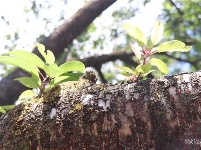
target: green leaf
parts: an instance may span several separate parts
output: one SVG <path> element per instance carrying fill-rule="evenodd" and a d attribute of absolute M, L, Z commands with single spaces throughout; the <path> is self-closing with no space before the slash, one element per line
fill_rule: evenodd
<path fill-rule="evenodd" d="M 146 63 L 148 64 L 141 65 L 142 74 L 144 74 L 148 73 L 151 69 L 151 64 L 150 63 Z"/>
<path fill-rule="evenodd" d="M 113 66 L 116 68 L 131 74 L 135 74 L 135 72 L 131 69 L 129 67 L 121 66 Z"/>
<path fill-rule="evenodd" d="M 143 73 L 143 71 L 141 67 L 143 65 L 138 65 L 135 69 L 135 75 L 140 75 L 138 74 Z"/>
<path fill-rule="evenodd" d="M 149 49 L 153 48 L 153 44 L 149 36 L 149 40 L 148 38 L 146 48 Z"/>
<path fill-rule="evenodd" d="M 42 56 L 43 56 L 45 60 L 47 60 L 47 56 L 45 52 L 45 46 L 42 44 L 37 44 L 38 50 Z"/>
<path fill-rule="evenodd" d="M 60 77 L 56 77 L 52 80 L 51 84 L 53 85 L 57 84 L 66 79 L 70 77 L 68 76 L 58 76 Z"/>
<path fill-rule="evenodd" d="M 78 61 L 69 61 L 65 63 L 58 67 L 63 71 L 60 72 L 61 74 L 67 72 L 73 71 L 84 72 L 85 66 L 82 62 Z"/>
<path fill-rule="evenodd" d="M 150 63 L 158 68 L 160 72 L 164 74 L 168 74 L 169 72 L 167 65 L 161 60 L 156 58 L 152 58 L 150 61 Z"/>
<path fill-rule="evenodd" d="M 130 43 L 131 48 L 133 51 L 135 55 L 138 60 L 138 62 L 140 62 L 141 56 L 142 53 L 141 53 L 139 49 L 135 48 L 134 45 L 133 45 Z"/>
<path fill-rule="evenodd" d="M 47 64 L 51 65 L 52 64 L 55 62 L 55 57 L 53 53 L 51 52 L 53 51 L 47 50 L 47 55 L 45 51 L 45 46 L 41 44 L 37 44 L 38 49 L 41 54 L 44 58 Z"/>
<path fill-rule="evenodd" d="M 0 112 L 4 114 L 6 113 L 6 112 L 2 107 L 1 105 L 0 108 Z"/>
<path fill-rule="evenodd" d="M 135 75 L 139 75 L 141 72 L 141 75 L 147 74 L 151 69 L 151 64 L 149 63 L 142 65 L 141 64 L 136 67 L 135 70 Z"/>
<path fill-rule="evenodd" d="M 39 79 L 38 79 L 31 77 L 21 77 L 16 79 L 14 79 L 20 81 L 20 83 L 29 88 L 35 88 L 40 87 L 39 83 Z"/>
<path fill-rule="evenodd" d="M 11 65 L 17 66 L 18 67 L 30 73 L 33 73 L 34 75 L 39 76 L 39 73 L 38 75 L 39 70 L 36 65 L 34 65 L 24 60 L 18 58 L 6 56 L 0 56 L 0 63 Z"/>
<path fill-rule="evenodd" d="M 7 53 L 8 54 L 9 54 L 16 57 L 24 60 L 37 66 L 38 67 L 43 69 L 44 65 L 44 62 L 36 55 L 32 53 L 21 50 L 14 50 Z"/>
<path fill-rule="evenodd" d="M 1 106 L 5 111 L 13 109 L 15 106 L 16 105 L 3 105 L 5 106 Z"/>
<path fill-rule="evenodd" d="M 134 39 L 138 44 L 139 45 L 142 47 L 144 47 L 146 45 L 147 41 L 145 36 L 141 30 L 137 27 L 131 24 L 128 23 L 123 26 L 122 27 L 133 39 L 134 37 Z"/>
<path fill-rule="evenodd" d="M 151 36 L 151 40 L 154 45 L 156 45 L 160 40 L 162 36 L 164 29 L 164 27 L 162 23 L 161 22 L 157 22 L 156 21 L 155 26 L 152 32 Z"/>
<path fill-rule="evenodd" d="M 57 66 L 58 65 L 54 63 L 48 66 L 46 64 L 44 67 L 44 70 L 49 77 L 53 78 L 60 75 L 62 70 Z"/>
<path fill-rule="evenodd" d="M 76 73 L 64 73 L 60 76 L 69 76 L 70 79 L 72 77 L 75 78 L 77 81 L 79 78 L 80 77 L 84 74 L 82 73 L 78 73 L 80 72 Z"/>
<path fill-rule="evenodd" d="M 132 76 L 130 74 L 124 71 L 123 72 L 119 73 L 125 76 L 129 76 L 127 77 Z"/>
<path fill-rule="evenodd" d="M 182 42 L 177 40 L 173 40 L 171 41 L 165 42 L 158 46 L 157 51 L 160 52 L 166 52 L 164 51 L 172 52 L 176 51 L 185 52 L 189 51 L 192 47 L 193 46 L 187 46 Z"/>
<path fill-rule="evenodd" d="M 46 60 L 47 64 L 51 64 L 50 65 L 54 63 L 55 61 L 55 57 L 53 53 L 49 50 L 47 50 L 47 55 Z"/>
<path fill-rule="evenodd" d="M 31 90 L 27 90 L 25 91 L 19 96 L 18 100 L 26 98 L 28 98 L 32 97 L 36 95 L 36 93 L 35 93 Z"/>
<path fill-rule="evenodd" d="M 142 76 L 144 77 L 148 75 L 150 73 L 155 71 L 157 70 L 151 70 L 148 72 L 143 74 Z"/>

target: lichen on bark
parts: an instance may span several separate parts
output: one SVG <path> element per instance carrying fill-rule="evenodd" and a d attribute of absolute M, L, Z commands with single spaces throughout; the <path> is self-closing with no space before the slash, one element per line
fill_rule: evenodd
<path fill-rule="evenodd" d="M 200 80 L 201 72 L 195 73 L 186 73 L 173 76 L 154 79 L 149 79 L 135 83 L 115 84 L 117 85 L 105 84 L 96 84 L 87 78 L 72 82 L 67 82 L 59 85 L 49 91 L 40 99 L 35 98 L 18 106 L 0 118 L 0 143 L 1 149 L 85 149 L 154 149 L 158 150 L 163 149 L 173 149 L 200 148 L 200 144 L 188 144 L 188 140 L 193 139 L 201 140 L 200 124 L 201 114 L 201 102 L 200 98 L 201 88 L 201 84 Z"/>

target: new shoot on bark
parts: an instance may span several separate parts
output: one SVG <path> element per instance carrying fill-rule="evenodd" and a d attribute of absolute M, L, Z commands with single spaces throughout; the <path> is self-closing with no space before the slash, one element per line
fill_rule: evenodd
<path fill-rule="evenodd" d="M 130 78 L 130 81 L 135 82 L 139 81 L 142 77 L 146 76 L 150 73 L 154 71 L 157 71 L 164 75 L 168 74 L 169 72 L 167 65 L 161 60 L 157 58 L 151 58 L 150 60 L 150 56 L 157 53 L 164 52 L 173 52 L 177 51 L 182 52 L 188 52 L 191 48 L 191 46 L 186 46 L 183 42 L 176 40 L 168 41 L 163 43 L 156 47 L 156 46 L 159 42 L 161 39 L 164 29 L 164 25 L 160 22 L 156 22 L 151 34 L 150 38 L 145 37 L 145 35 L 139 28 L 132 24 L 127 23 L 122 27 L 137 43 L 141 48 L 141 50 L 135 48 L 133 44 L 131 42 L 130 44 L 131 48 L 135 55 L 139 64 L 133 71 L 130 67 L 122 66 L 115 66 L 116 68 L 122 70 L 121 74 Z M 152 69 L 154 65 L 158 70 Z"/>
<path fill-rule="evenodd" d="M 85 69 L 85 67 L 83 63 L 78 61 L 69 61 L 59 66 L 55 63 L 55 57 L 53 53 L 49 50 L 45 51 L 45 46 L 41 44 L 37 44 L 37 46 L 38 50 L 43 57 L 44 61 L 34 54 L 33 53 L 21 50 L 14 50 L 7 53 L 1 56 L 0 57 L 0 63 L 11 65 L 13 65 L 22 69 L 30 74 L 30 77 L 21 77 L 14 80 L 16 80 L 20 82 L 22 84 L 30 89 L 36 89 L 37 93 L 32 90 L 27 90 L 22 93 L 19 97 L 18 100 L 22 101 L 23 100 L 28 100 L 32 97 L 35 96 L 42 97 L 45 91 L 49 90 L 51 88 L 62 82 L 76 80 L 82 75 Z M 11 108 L 11 105 L 10 107 L 6 106 L 2 106 L 1 108 L 0 106 L 0 112 L 6 113 L 5 112 L 5 110 Z"/>

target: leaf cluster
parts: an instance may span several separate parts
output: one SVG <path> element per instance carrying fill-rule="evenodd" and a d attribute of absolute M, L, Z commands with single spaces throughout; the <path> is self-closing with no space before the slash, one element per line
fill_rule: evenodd
<path fill-rule="evenodd" d="M 33 53 L 21 50 L 14 50 L 7 53 L 1 56 L 0 57 L 0 63 L 11 65 L 18 67 L 22 69 L 30 74 L 30 77 L 22 77 L 15 79 L 25 86 L 31 89 L 37 89 L 37 93 L 32 90 L 27 90 L 22 93 L 19 97 L 18 100 L 27 99 L 31 98 L 29 97 L 37 96 L 41 97 L 44 93 L 44 92 L 60 83 L 65 81 L 76 80 L 82 75 L 85 68 L 84 64 L 82 62 L 76 61 L 69 61 L 59 66 L 55 63 L 55 57 L 53 53 L 49 50 L 45 51 L 45 46 L 41 44 L 37 44 L 38 50 L 43 57 L 44 61 L 34 54 Z M 0 112 L 6 112 L 4 111 L 7 107 L 4 110 L 3 105 L 0 109 Z"/>
<path fill-rule="evenodd" d="M 143 50 L 140 50 L 134 47 L 134 45 L 130 43 L 132 49 L 138 61 L 139 65 L 133 71 L 131 68 L 124 66 L 115 66 L 116 68 L 122 70 L 121 74 L 125 76 L 129 76 L 131 81 L 137 81 L 141 79 L 143 77 L 154 71 L 157 71 L 163 75 L 165 75 L 169 73 L 168 67 L 167 66 L 163 61 L 158 58 L 151 58 L 149 57 L 156 53 L 167 52 L 173 52 L 177 51 L 182 52 L 186 52 L 190 50 L 192 46 L 186 46 L 183 42 L 176 40 L 168 41 L 163 43 L 158 46 L 156 46 L 159 42 L 161 39 L 163 34 L 164 28 L 163 24 L 160 22 L 156 22 L 151 34 L 151 36 L 147 37 L 145 35 L 138 27 L 132 24 L 127 23 L 122 27 L 137 43 L 142 49 Z M 157 70 L 155 68 L 156 66 Z"/>

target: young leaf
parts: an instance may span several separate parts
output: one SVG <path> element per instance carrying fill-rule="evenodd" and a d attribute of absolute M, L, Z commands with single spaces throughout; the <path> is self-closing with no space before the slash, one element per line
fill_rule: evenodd
<path fill-rule="evenodd" d="M 149 72 L 151 68 L 151 64 L 149 63 L 142 65 L 141 64 L 136 67 L 135 69 L 136 75 L 139 75 L 141 72 L 141 75 L 143 75 Z"/>
<path fill-rule="evenodd" d="M 138 44 L 139 45 L 142 47 L 144 47 L 146 45 L 147 41 L 145 36 L 141 30 L 135 26 L 131 24 L 128 23 L 123 26 L 122 27 L 133 39 L 134 37 L 134 39 Z"/>
<path fill-rule="evenodd" d="M 53 53 L 49 50 L 47 50 L 47 54 L 46 59 L 47 64 L 51 64 L 50 65 L 54 63 L 55 62 L 55 58 Z"/>
<path fill-rule="evenodd" d="M 128 77 L 132 76 L 128 73 L 124 71 L 119 74 L 121 74 Z"/>
<path fill-rule="evenodd" d="M 47 61 L 47 56 L 45 52 L 45 46 L 42 44 L 37 44 L 38 50 L 40 53 L 44 58 L 47 63 L 46 59 Z"/>
<path fill-rule="evenodd" d="M 79 77 L 80 77 L 84 74 L 79 72 L 77 73 L 63 73 L 62 76 L 66 76 L 73 77 L 79 79 Z"/>
<path fill-rule="evenodd" d="M 39 82 L 38 84 L 39 80 L 40 79 L 37 79 L 29 77 L 21 77 L 16 79 L 14 79 L 20 81 L 20 83 L 29 88 L 35 88 L 40 87 Z"/>
<path fill-rule="evenodd" d="M 150 36 L 147 41 L 147 43 L 146 48 L 149 49 L 153 48 L 153 44 L 150 38 Z"/>
<path fill-rule="evenodd" d="M 60 77 L 56 77 L 52 80 L 51 84 L 54 85 L 55 85 L 68 78 L 70 77 L 68 76 L 58 76 Z"/>
<path fill-rule="evenodd" d="M 58 65 L 54 63 L 48 66 L 46 65 L 45 64 L 44 69 L 45 73 L 50 77 L 53 78 L 60 75 L 61 69 L 57 66 Z"/>
<path fill-rule="evenodd" d="M 140 62 L 141 56 L 142 52 L 141 54 L 140 50 L 135 48 L 134 45 L 133 45 L 130 43 L 131 48 L 133 51 L 135 55 L 138 60 L 138 62 Z"/>
<path fill-rule="evenodd" d="M 6 113 L 6 112 L 2 107 L 1 105 L 0 108 L 0 112 L 4 114 Z"/>
<path fill-rule="evenodd" d="M 155 58 L 152 58 L 150 61 L 150 63 L 158 68 L 160 72 L 164 74 L 168 74 L 169 71 L 167 66 L 164 62 L 159 59 Z"/>
<path fill-rule="evenodd" d="M 61 74 L 67 72 L 73 71 L 84 72 L 85 66 L 82 62 L 78 61 L 69 61 L 65 63 L 58 67 L 63 71 L 60 72 Z"/>
<path fill-rule="evenodd" d="M 39 73 L 39 70 L 36 65 L 34 65 L 24 60 L 18 58 L 6 56 L 0 56 L 0 63 L 12 65 L 16 66 L 30 73 L 32 73 L 37 76 L 39 76 L 38 71 Z"/>
<path fill-rule="evenodd" d="M 143 71 L 141 67 L 143 65 L 138 65 L 135 69 L 136 75 L 139 75 L 139 73 L 143 73 Z"/>
<path fill-rule="evenodd" d="M 121 66 L 113 66 L 116 68 L 131 74 L 135 74 L 135 72 L 131 69 L 129 67 Z"/>
<path fill-rule="evenodd" d="M 36 93 L 35 93 L 31 90 L 27 90 L 25 91 L 19 96 L 18 100 L 26 98 L 28 98 L 32 97 L 36 95 Z"/>
<path fill-rule="evenodd" d="M 151 40 L 154 45 L 156 45 L 160 40 L 163 33 L 164 27 L 162 23 L 161 22 L 157 22 L 156 21 L 155 26 L 152 32 L 151 36 Z"/>
<path fill-rule="evenodd" d="M 20 59 L 22 59 L 37 66 L 38 67 L 43 69 L 44 65 L 44 62 L 36 55 L 32 53 L 26 51 L 20 50 L 14 50 L 7 53 L 8 54 L 12 55 Z"/>
<path fill-rule="evenodd" d="M 155 71 L 157 70 L 150 70 L 150 71 L 141 75 L 144 77 L 146 76 L 150 73 Z"/>
<path fill-rule="evenodd" d="M 171 52 L 176 51 L 185 52 L 189 51 L 192 47 L 193 46 L 187 46 L 182 42 L 177 40 L 173 40 L 171 41 L 165 42 L 158 46 L 157 51 L 160 52 L 164 52 L 166 51 Z"/>
<path fill-rule="evenodd" d="M 143 70 L 143 74 L 144 74 L 148 73 L 151 69 L 151 64 L 149 63 L 142 65 L 141 68 Z"/>
<path fill-rule="evenodd" d="M 16 105 L 3 105 L 5 106 L 1 106 L 5 111 L 13 109 L 15 106 Z"/>

